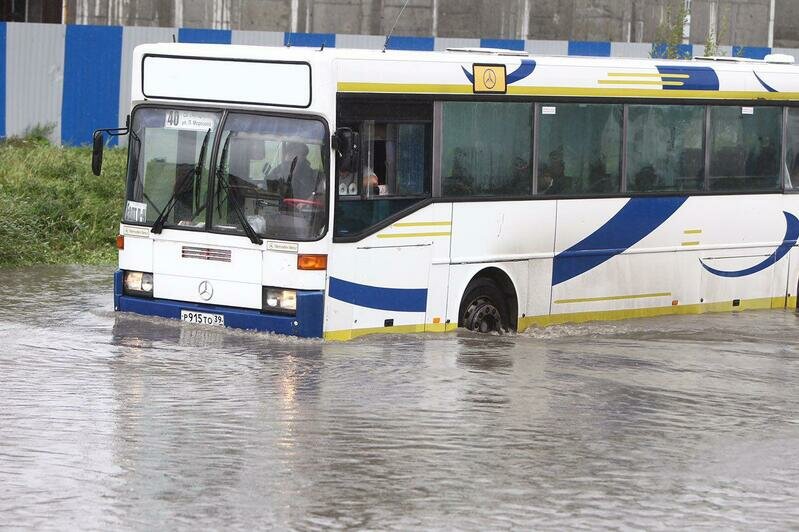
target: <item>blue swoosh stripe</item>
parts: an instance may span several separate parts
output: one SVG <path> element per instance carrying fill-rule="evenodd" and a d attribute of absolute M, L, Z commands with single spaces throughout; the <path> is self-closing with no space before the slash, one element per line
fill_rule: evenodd
<path fill-rule="evenodd" d="M 778 91 L 767 84 L 761 79 L 757 73 L 753 71 L 753 73 L 756 78 L 765 89 L 769 92 L 778 92 Z"/>
<path fill-rule="evenodd" d="M 426 312 L 427 289 L 402 289 L 377 287 L 355 283 L 332 277 L 331 276 L 328 295 L 333 298 L 344 302 L 363 307 L 384 310 L 406 312 Z"/>
<path fill-rule="evenodd" d="M 728 271 L 718 270 L 710 267 L 700 260 L 700 262 L 706 270 L 718 276 L 731 278 L 747 276 L 758 272 L 766 268 L 775 264 L 790 251 L 791 248 L 796 245 L 799 234 L 799 219 L 790 213 L 783 211 L 786 221 L 786 230 L 783 242 L 775 251 L 774 253 L 759 263 L 751 267 L 742 270 L 734 271 Z"/>
<path fill-rule="evenodd" d="M 511 73 L 506 76 L 506 84 L 509 85 L 521 80 L 527 77 L 532 74 L 536 67 L 536 62 L 533 60 L 522 60 L 521 64 L 515 71 Z"/>
<path fill-rule="evenodd" d="M 663 223 L 683 205 L 688 197 L 662 197 L 660 198 L 631 198 L 612 218 L 590 235 L 570 248 L 556 255 L 553 262 L 552 286 L 557 285 L 580 275 L 596 267 L 617 255 L 622 253 L 648 235 Z"/>
<path fill-rule="evenodd" d="M 684 83 L 681 86 L 667 85 L 662 88 L 665 90 L 694 90 L 719 91 L 719 79 L 716 73 L 712 68 L 707 67 L 673 66 L 660 65 L 656 66 L 660 74 L 669 74 L 688 75 L 688 79 L 678 79 Z"/>
<path fill-rule="evenodd" d="M 474 78 L 472 74 L 465 69 L 466 68 L 462 66 L 462 69 L 465 75 L 469 81 L 470 83 L 474 84 Z"/>

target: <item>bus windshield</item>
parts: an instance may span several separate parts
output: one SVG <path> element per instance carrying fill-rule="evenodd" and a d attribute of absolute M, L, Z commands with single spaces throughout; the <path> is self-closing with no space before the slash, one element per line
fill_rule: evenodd
<path fill-rule="evenodd" d="M 289 240 L 316 240 L 325 233 L 327 218 L 327 145 L 325 125 L 319 120 L 229 112 L 224 117 L 221 111 L 194 110 L 142 107 L 135 110 L 131 129 L 127 192 L 124 222 L 202 230 L 210 220 L 205 206 L 211 201 L 210 225 L 214 231 L 242 234 L 252 232 L 264 237 Z M 211 161 L 217 135 L 221 136 L 218 143 L 216 162 Z"/>
<path fill-rule="evenodd" d="M 217 112 L 155 108 L 138 108 L 134 114 L 131 130 L 127 191 L 124 221 L 152 225 L 166 209 L 168 213 L 164 220 L 165 225 L 200 228 L 205 226 L 208 175 L 211 167 L 210 156 L 221 114 Z"/>
<path fill-rule="evenodd" d="M 322 236 L 326 228 L 327 194 L 326 190 L 327 168 L 326 133 L 324 124 L 320 120 L 238 113 L 229 113 L 220 134 L 219 153 L 213 196 L 213 229 L 217 231 L 243 233 L 245 221 L 258 234 L 265 237 L 292 240 L 315 240 Z"/>

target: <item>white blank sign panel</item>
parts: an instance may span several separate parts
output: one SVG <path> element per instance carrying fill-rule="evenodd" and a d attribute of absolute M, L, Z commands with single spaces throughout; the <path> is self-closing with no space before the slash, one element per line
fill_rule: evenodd
<path fill-rule="evenodd" d="M 143 91 L 144 97 L 270 105 L 293 107 L 308 107 L 311 102 L 311 76 L 310 65 L 303 63 L 288 63 L 160 56 L 146 56 L 143 60 Z"/>

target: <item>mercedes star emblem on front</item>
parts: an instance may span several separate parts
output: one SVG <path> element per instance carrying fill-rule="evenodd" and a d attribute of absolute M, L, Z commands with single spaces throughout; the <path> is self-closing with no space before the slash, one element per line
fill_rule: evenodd
<path fill-rule="evenodd" d="M 210 282 L 206 281 L 202 281 L 198 287 L 198 291 L 199 295 L 203 300 L 207 301 L 211 299 L 213 295 L 213 287 Z"/>

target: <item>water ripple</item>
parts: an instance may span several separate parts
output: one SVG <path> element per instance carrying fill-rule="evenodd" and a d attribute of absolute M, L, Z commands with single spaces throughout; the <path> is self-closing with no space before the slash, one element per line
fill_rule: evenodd
<path fill-rule="evenodd" d="M 111 268 L 42 267 L 4 272 L 0 293 L 0 527 L 105 529 L 284 528 L 307 530 L 348 529 L 661 529 L 786 529 L 799 522 L 799 391 L 799 340 L 793 333 L 799 322 L 793 311 L 767 311 L 558 326 L 514 335 L 484 337 L 470 333 L 373 337 L 341 344 L 238 331 L 198 328 L 171 321 L 114 313 L 111 307 Z"/>

